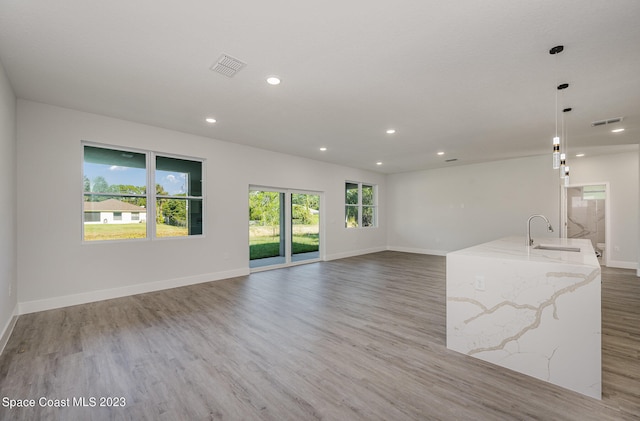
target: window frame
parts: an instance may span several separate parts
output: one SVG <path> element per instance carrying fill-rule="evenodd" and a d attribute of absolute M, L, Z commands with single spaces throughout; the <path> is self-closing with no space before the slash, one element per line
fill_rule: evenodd
<path fill-rule="evenodd" d="M 346 180 L 344 185 L 345 187 L 344 193 L 345 203 L 344 212 L 345 210 L 345 229 L 358 229 L 378 228 L 378 189 L 376 184 Z M 347 203 L 347 191 L 349 185 L 357 185 L 357 204 L 353 204 Z M 363 186 L 372 188 L 372 204 L 363 204 Z M 348 219 L 349 214 L 347 210 L 350 208 L 355 208 L 358 215 L 356 226 L 349 226 Z M 365 226 L 363 224 L 364 209 L 370 209 L 372 214 L 372 220 L 370 224 Z"/>
<path fill-rule="evenodd" d="M 158 237 L 156 232 L 155 237 L 160 239 L 171 238 L 181 238 L 199 236 L 205 235 L 202 222 L 204 221 L 204 191 L 205 186 L 204 181 L 205 176 L 204 167 L 204 159 L 199 159 L 188 157 L 159 153 L 153 153 L 152 159 L 153 161 L 154 190 L 153 188 L 154 199 L 154 203 L 157 207 L 158 200 L 173 200 L 184 201 L 187 211 L 192 202 L 200 202 L 201 212 L 201 217 L 200 234 L 189 234 L 186 236 L 168 236 Z M 166 158 L 184 161 L 199 162 L 200 166 L 201 179 L 200 182 L 200 196 L 193 195 L 191 191 L 191 187 L 188 188 L 190 194 L 185 194 L 184 196 L 167 194 L 168 195 L 162 195 L 157 193 L 155 187 L 158 183 L 156 176 L 158 171 L 168 171 L 165 169 L 158 169 L 158 158 Z M 155 223 L 154 228 L 157 223 L 157 219 L 154 219 Z M 158 209 L 155 206 L 153 210 Z"/>
<path fill-rule="evenodd" d="M 81 186 L 81 200 L 80 204 L 81 214 L 81 243 L 86 244 L 98 244 L 120 242 L 149 241 L 179 239 L 188 239 L 201 238 L 205 236 L 206 204 L 206 159 L 202 158 L 154 151 L 107 144 L 98 143 L 81 140 L 80 157 L 81 174 L 80 178 Z M 146 199 L 146 219 L 146 234 L 144 238 L 122 238 L 110 240 L 85 240 L 84 202 L 85 196 L 138 197 Z M 146 194 L 88 192 L 84 191 L 85 161 L 85 146 L 113 150 L 125 153 L 145 154 Z M 170 158 L 198 162 L 201 166 L 201 196 L 168 196 L 156 194 L 156 157 Z M 157 199 L 174 199 L 176 198 L 183 200 L 197 200 L 201 202 L 201 233 L 197 234 L 177 236 L 166 236 L 158 237 L 156 227 L 157 223 L 156 206 Z"/>

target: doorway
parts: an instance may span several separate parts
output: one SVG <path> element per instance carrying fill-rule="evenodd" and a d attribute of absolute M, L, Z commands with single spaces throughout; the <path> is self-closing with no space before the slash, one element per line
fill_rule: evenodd
<path fill-rule="evenodd" d="M 608 257 L 607 225 L 608 215 L 608 187 L 607 183 L 594 184 L 571 186 L 566 188 L 566 210 L 565 225 L 567 238 L 574 238 L 589 239 L 599 259 L 600 263 L 606 266 Z"/>
<path fill-rule="evenodd" d="M 266 188 L 251 186 L 249 190 L 249 233 L 250 269 L 257 270 L 267 268 L 282 267 L 294 264 L 305 263 L 320 260 L 321 250 L 321 237 L 320 232 L 321 214 L 320 210 L 321 194 L 317 192 L 313 192 L 282 189 Z"/>

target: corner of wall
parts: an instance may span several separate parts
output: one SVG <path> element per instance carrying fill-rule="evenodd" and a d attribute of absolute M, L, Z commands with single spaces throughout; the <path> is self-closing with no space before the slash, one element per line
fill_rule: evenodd
<path fill-rule="evenodd" d="M 0 189 L 3 193 L 3 199 L 0 203 L 0 253 L 0 327 L 0 353 L 4 348 L 16 322 L 17 296 L 17 208 L 17 169 L 16 165 L 17 145 L 17 99 L 12 86 L 0 62 Z"/>
<path fill-rule="evenodd" d="M 377 247 L 373 248 L 356 250 L 352 250 L 348 252 L 335 253 L 326 255 L 324 260 L 327 261 L 335 260 L 352 257 L 368 254 L 375 253 L 387 250 L 387 247 Z"/>
<path fill-rule="evenodd" d="M 0 355 L 3 353 L 4 349 L 7 344 L 15 326 L 18 318 L 17 312 L 18 310 L 18 304 L 16 303 L 11 316 L 7 322 L 3 329 L 0 333 Z"/>
<path fill-rule="evenodd" d="M 449 252 L 445 250 L 428 249 L 418 248 L 414 248 L 398 246 L 389 246 L 386 250 L 401 252 L 420 254 L 432 255 L 439 256 L 445 256 Z"/>

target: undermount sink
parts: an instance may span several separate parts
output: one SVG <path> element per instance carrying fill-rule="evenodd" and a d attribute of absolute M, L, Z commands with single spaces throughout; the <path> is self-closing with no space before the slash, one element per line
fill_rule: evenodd
<path fill-rule="evenodd" d="M 551 245 L 545 245 L 542 244 L 535 246 L 534 249 L 547 250 L 559 251 L 576 252 L 580 252 L 580 248 L 578 247 L 561 246 Z"/>

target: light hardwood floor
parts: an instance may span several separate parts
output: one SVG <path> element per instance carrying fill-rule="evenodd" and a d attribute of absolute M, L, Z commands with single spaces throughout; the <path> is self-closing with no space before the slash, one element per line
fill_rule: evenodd
<path fill-rule="evenodd" d="M 596 400 L 446 349 L 445 320 L 445 261 L 444 257 L 392 252 L 381 253 L 258 273 L 249 276 L 21 316 L 0 360 L 0 399 L 55 399 L 125 397 L 127 406 L 116 408 L 91 407 L 43 408 L 0 409 L 0 419 L 23 420 L 145 420 L 313 420 L 500 420 L 523 419 L 558 420 L 628 420 L 640 418 L 640 282 L 634 271 L 603 268 L 603 401 Z"/>

